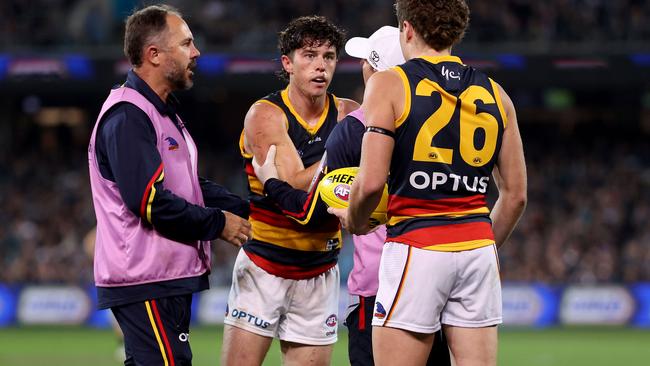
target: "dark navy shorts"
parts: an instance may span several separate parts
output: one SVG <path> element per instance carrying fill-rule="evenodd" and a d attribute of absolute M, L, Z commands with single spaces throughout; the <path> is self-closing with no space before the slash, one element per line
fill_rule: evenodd
<path fill-rule="evenodd" d="M 374 361 L 372 347 L 372 322 L 375 300 L 375 296 L 359 298 L 360 304 L 348 316 L 345 323 L 348 328 L 348 334 L 349 340 L 348 349 L 349 359 L 351 366 L 374 366 Z M 446 339 L 442 331 L 438 331 L 435 335 L 435 340 L 426 365 L 451 366 L 450 356 Z"/>
<path fill-rule="evenodd" d="M 124 343 L 126 356 L 125 365 L 146 366 L 155 366 L 159 365 L 172 366 L 191 366 L 192 354 L 189 341 L 189 328 L 191 313 L 192 294 L 187 295 L 173 296 L 113 307 L 111 309 L 124 335 Z"/>

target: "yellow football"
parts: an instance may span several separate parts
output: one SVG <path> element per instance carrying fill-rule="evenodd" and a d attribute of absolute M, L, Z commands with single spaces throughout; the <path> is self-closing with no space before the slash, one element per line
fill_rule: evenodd
<path fill-rule="evenodd" d="M 319 183 L 319 190 L 321 199 L 330 207 L 339 208 L 344 208 L 348 207 L 351 189 L 354 180 L 358 171 L 358 167 L 347 167 L 334 170 L 325 175 Z M 387 208 L 388 196 L 387 185 L 385 185 L 383 194 L 380 202 L 371 215 L 369 222 L 371 227 L 383 224 L 387 221 Z"/>

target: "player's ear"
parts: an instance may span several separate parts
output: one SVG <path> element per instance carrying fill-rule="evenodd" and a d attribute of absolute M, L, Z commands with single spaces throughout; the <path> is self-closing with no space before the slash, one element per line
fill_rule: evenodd
<path fill-rule="evenodd" d="M 162 53 L 160 51 L 159 47 L 153 44 L 152 44 L 145 47 L 143 53 L 143 63 L 147 62 L 152 64 L 156 66 L 160 65 L 161 61 L 160 57 L 161 57 Z"/>
<path fill-rule="evenodd" d="M 288 55 L 282 55 L 281 58 L 282 65 L 285 71 L 289 74 L 293 74 L 293 64 L 292 57 Z"/>
<path fill-rule="evenodd" d="M 411 24 L 407 21 L 403 21 L 402 28 L 401 26 L 401 31 L 406 33 L 405 34 L 406 38 L 405 38 L 407 42 L 410 42 L 412 39 L 414 35 L 414 30 Z"/>

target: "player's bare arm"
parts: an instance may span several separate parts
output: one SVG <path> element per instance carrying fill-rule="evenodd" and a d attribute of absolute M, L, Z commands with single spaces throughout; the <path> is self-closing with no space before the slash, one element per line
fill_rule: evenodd
<path fill-rule="evenodd" d="M 271 144 L 267 152 L 265 160 L 262 163 L 258 163 L 257 159 L 252 159 L 252 165 L 258 180 L 264 185 L 268 179 L 274 178 L 278 178 L 278 174 L 276 164 L 275 166 L 276 146 Z"/>
<path fill-rule="evenodd" d="M 492 225 L 497 247 L 503 245 L 510 235 L 524 211 L 527 201 L 527 184 L 526 167 L 524 158 L 523 147 L 518 127 L 516 113 L 513 103 L 502 87 L 498 86 L 499 91 L 505 111 L 507 120 L 504 132 L 502 145 L 493 175 L 499 192 L 499 196 L 491 213 Z"/>
<path fill-rule="evenodd" d="M 244 122 L 244 145 L 247 153 L 252 153 L 257 161 L 264 161 L 268 150 L 271 145 L 275 145 L 277 149 L 275 163 L 279 177 L 296 188 L 306 189 L 313 174 L 309 169 L 305 169 L 293 143 L 287 133 L 286 118 L 280 109 L 267 103 L 257 102 L 249 109 Z"/>
<path fill-rule="evenodd" d="M 365 233 L 370 229 L 368 225 L 368 218 L 379 202 L 388 176 L 394 145 L 394 138 L 384 133 L 372 132 L 365 132 L 362 144 L 362 152 L 359 172 L 352 188 L 348 216 L 347 229 L 353 233 Z M 395 87 L 402 84 L 399 74 L 392 70 L 375 73 L 368 81 L 364 95 L 364 101 L 362 107 L 366 117 L 368 126 L 378 127 L 378 131 L 388 131 L 394 133 L 395 129 L 395 122 L 402 113 L 404 106 L 405 92 L 402 87 Z"/>
<path fill-rule="evenodd" d="M 302 171 L 297 173 L 299 182 L 296 182 L 296 185 L 292 184 L 293 187 L 307 191 L 311 191 L 311 185 L 317 183 L 315 180 L 319 174 L 319 168 L 323 162 L 319 161 L 306 168 Z M 361 107 L 359 103 L 351 99 L 343 98 L 338 98 L 337 109 L 338 113 L 337 117 L 337 121 L 341 121 L 345 116 Z"/>
<path fill-rule="evenodd" d="M 286 181 L 294 187 L 305 190 L 313 180 L 320 162 L 314 163 L 309 167 L 303 168 L 294 174 L 301 176 L 294 180 L 294 182 L 288 181 L 282 178 L 277 166 L 279 161 L 280 160 L 269 160 L 268 156 L 264 152 L 263 156 L 266 156 L 264 160 L 260 160 L 254 159 L 253 164 L 254 167 L 259 180 L 264 184 L 269 178 L 278 178 Z M 342 119 L 348 114 L 360 107 L 359 103 L 353 100 L 344 98 L 339 98 L 337 107 L 338 113 L 338 121 Z M 305 177 L 309 177 L 309 182 L 305 186 L 302 181 Z M 259 164 L 258 161 L 264 162 Z M 303 166 L 301 162 L 299 166 Z M 268 146 L 266 150 L 268 151 Z M 297 153 L 295 155 L 297 158 Z"/>

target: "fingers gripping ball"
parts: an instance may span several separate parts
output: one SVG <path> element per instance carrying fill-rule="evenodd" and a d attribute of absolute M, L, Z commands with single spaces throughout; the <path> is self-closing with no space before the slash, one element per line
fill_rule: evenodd
<path fill-rule="evenodd" d="M 349 204 L 350 193 L 352 185 L 358 171 L 358 167 L 348 167 L 334 170 L 325 175 L 319 184 L 319 190 L 321 199 L 330 207 L 337 208 L 347 208 Z M 388 197 L 387 186 L 385 185 L 381 200 L 377 207 L 370 216 L 369 223 L 371 227 L 385 224 L 387 220 L 387 205 Z"/>

